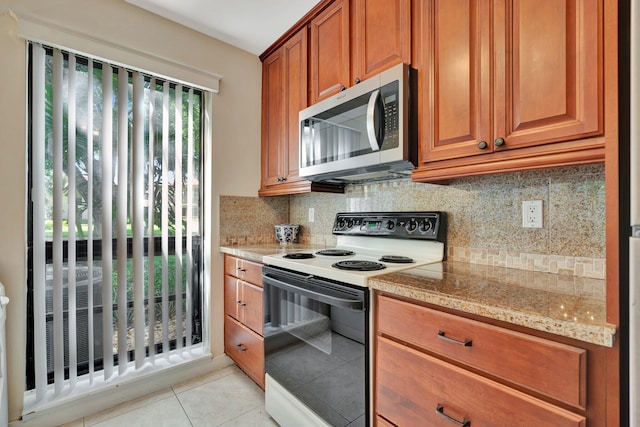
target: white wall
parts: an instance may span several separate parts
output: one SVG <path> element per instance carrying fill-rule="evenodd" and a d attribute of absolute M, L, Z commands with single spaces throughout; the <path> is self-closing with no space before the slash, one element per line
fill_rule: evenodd
<path fill-rule="evenodd" d="M 156 16 L 120 0 L 0 0 L 0 201 L 0 279 L 5 285 L 11 302 L 8 308 L 7 333 L 9 396 L 9 419 L 14 420 L 21 416 L 24 386 L 26 319 L 25 309 L 26 275 L 26 177 L 27 173 L 26 92 L 26 44 L 17 34 L 17 23 L 22 17 L 31 16 L 45 21 L 70 34 L 68 48 L 79 50 L 87 46 L 85 35 L 110 42 L 112 46 L 123 46 L 223 76 L 218 95 L 213 96 L 213 115 L 212 185 L 210 191 L 212 202 L 212 241 L 210 245 L 212 273 L 212 333 L 211 350 L 215 356 L 223 353 L 222 328 L 222 257 L 218 252 L 218 200 L 220 194 L 255 196 L 259 187 L 260 169 L 260 109 L 261 65 L 257 57 Z M 169 68 L 150 71 L 171 75 Z"/>

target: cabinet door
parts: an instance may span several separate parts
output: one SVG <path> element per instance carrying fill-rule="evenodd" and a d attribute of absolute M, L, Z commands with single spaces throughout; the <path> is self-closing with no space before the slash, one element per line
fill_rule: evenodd
<path fill-rule="evenodd" d="M 283 152 L 286 157 L 285 164 L 287 168 L 285 176 L 285 182 L 292 182 L 302 180 L 299 176 L 299 111 L 307 107 L 307 77 L 307 31 L 306 26 L 289 40 L 285 44 L 283 48 L 284 61 L 284 76 L 283 85 L 285 89 L 285 117 L 286 147 Z"/>
<path fill-rule="evenodd" d="M 230 316 L 241 322 L 239 307 L 242 297 L 240 283 L 242 282 L 238 279 L 229 275 L 225 274 L 224 279 L 224 308 L 225 314 Z"/>
<path fill-rule="evenodd" d="M 243 281 L 242 286 L 242 295 L 240 307 L 243 312 L 241 322 L 257 333 L 261 335 L 263 334 L 264 321 L 263 311 L 263 293 L 262 288 Z"/>
<path fill-rule="evenodd" d="M 312 104 L 320 100 L 338 92 L 345 88 L 350 86 L 350 25 L 349 0 L 337 0 L 328 8 L 311 21 L 310 29 L 311 47 L 310 57 L 311 75 L 311 91 L 310 95 Z"/>
<path fill-rule="evenodd" d="M 281 48 L 268 57 L 263 63 L 262 72 L 263 85 L 262 106 L 262 175 L 261 184 L 262 188 L 279 184 L 284 174 L 284 169 L 282 149 L 285 140 L 284 111 L 284 105 L 285 97 L 283 84 L 284 62 Z"/>
<path fill-rule="evenodd" d="M 352 84 L 357 79 L 363 80 L 399 63 L 411 63 L 411 0 L 354 0 L 352 12 L 353 21 L 352 38 Z"/>
<path fill-rule="evenodd" d="M 489 65 L 490 7 L 489 2 L 469 0 L 429 0 L 414 2 L 414 29 L 415 45 L 420 47 L 414 51 L 414 63 L 418 70 L 418 109 L 422 112 L 419 117 L 420 163 L 426 163 L 439 160 L 482 154 L 492 150 L 490 120 L 490 69 Z M 477 146 L 484 140 L 483 149 Z"/>
<path fill-rule="evenodd" d="M 599 134 L 603 132 L 602 84 L 603 32 L 600 20 L 602 7 L 602 0 L 511 0 L 496 3 L 495 64 L 496 75 L 495 96 L 495 111 L 496 137 L 504 138 L 505 144 L 497 150 L 537 145 Z"/>
<path fill-rule="evenodd" d="M 241 369 L 255 381 L 260 387 L 264 388 L 264 343 L 263 338 L 230 317 L 225 315 L 224 324 L 225 348 L 225 353 L 235 361 Z"/>

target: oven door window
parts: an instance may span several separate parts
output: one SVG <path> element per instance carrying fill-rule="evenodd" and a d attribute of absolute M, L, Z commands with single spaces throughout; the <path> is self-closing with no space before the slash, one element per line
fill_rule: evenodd
<path fill-rule="evenodd" d="M 331 303 L 332 297 L 314 297 L 313 293 L 301 292 L 270 285 L 265 280 L 265 330 L 265 366 L 267 373 L 290 392 L 333 426 L 345 426 L 356 420 L 365 420 L 367 387 L 366 372 L 368 368 L 366 347 L 366 310 L 347 308 Z"/>

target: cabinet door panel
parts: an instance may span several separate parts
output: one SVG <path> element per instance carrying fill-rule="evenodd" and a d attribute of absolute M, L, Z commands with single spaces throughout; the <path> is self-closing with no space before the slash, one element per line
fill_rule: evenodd
<path fill-rule="evenodd" d="M 415 426 L 419 425 L 440 426 L 454 425 L 445 415 L 461 422 L 465 419 L 473 426 L 528 426 L 583 427 L 587 424 L 584 417 L 559 408 L 430 356 L 381 337 L 377 337 L 376 352 L 376 412 L 398 426 Z"/>
<path fill-rule="evenodd" d="M 311 37 L 311 50 L 310 54 L 311 62 L 311 104 L 340 91 L 342 87 L 350 87 L 350 52 L 349 43 L 350 37 L 349 33 L 350 23 L 349 4 L 348 0 L 338 0 L 327 9 L 311 21 L 310 33 Z"/>
<path fill-rule="evenodd" d="M 246 282 L 242 282 L 242 308 L 244 312 L 242 322 L 251 329 L 259 334 L 263 334 L 264 317 L 263 314 L 264 311 L 263 306 L 263 293 L 262 288 L 258 287 Z"/>
<path fill-rule="evenodd" d="M 262 116 L 262 187 L 277 185 L 280 177 L 284 176 L 284 168 L 282 162 L 282 150 L 285 135 L 284 124 L 284 95 L 282 81 L 284 63 L 281 51 L 277 51 L 264 61 L 262 69 L 263 87 Z"/>
<path fill-rule="evenodd" d="M 242 321 L 240 314 L 238 310 L 239 305 L 238 303 L 241 299 L 240 280 L 236 278 L 229 275 L 225 274 L 224 279 L 224 308 L 225 314 L 229 315 L 237 320 Z"/>
<path fill-rule="evenodd" d="M 353 60 L 353 70 L 352 81 L 356 78 L 363 80 L 383 70 L 399 63 L 411 63 L 411 7 L 410 0 L 355 0 L 353 4 L 353 19 L 354 23 L 352 44 Z"/>
<path fill-rule="evenodd" d="M 482 154 L 492 149 L 490 131 L 489 56 L 489 9 L 484 2 L 472 0 L 432 0 L 420 5 L 419 27 L 416 36 L 424 51 L 419 53 L 420 68 L 419 83 L 422 111 L 420 127 L 421 159 L 423 163 L 438 160 Z M 477 148 L 480 140 L 488 144 L 484 149 Z"/>
<path fill-rule="evenodd" d="M 284 44 L 285 76 L 283 83 L 286 88 L 286 109 L 285 116 L 287 137 L 286 142 L 287 147 L 285 152 L 286 158 L 285 162 L 287 166 L 286 177 L 287 182 L 299 180 L 299 160 L 298 156 L 299 150 L 299 111 L 307 107 L 307 30 L 304 28 Z"/>
<path fill-rule="evenodd" d="M 603 132 L 601 87 L 602 75 L 602 27 L 599 23 L 600 0 L 511 0 L 504 9 L 501 2 L 496 9 L 496 30 L 496 106 L 496 137 L 503 137 L 506 141 L 503 149 L 529 146 L 599 134 Z"/>

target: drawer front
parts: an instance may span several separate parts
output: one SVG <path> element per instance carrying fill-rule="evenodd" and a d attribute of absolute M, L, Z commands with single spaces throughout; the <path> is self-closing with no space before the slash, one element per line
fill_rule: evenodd
<path fill-rule="evenodd" d="M 247 328 L 229 316 L 225 316 L 225 323 L 224 327 L 225 333 L 225 353 L 248 375 L 259 385 L 264 389 L 264 347 L 263 338 Z"/>
<path fill-rule="evenodd" d="M 396 426 L 385 419 L 378 415 L 376 418 L 376 426 L 383 427 L 396 427 Z"/>
<path fill-rule="evenodd" d="M 391 336 L 439 355 L 455 360 L 561 401 L 580 408 L 586 408 L 586 350 L 535 337 L 486 324 L 384 296 L 378 296 L 377 322 L 378 333 Z"/>
<path fill-rule="evenodd" d="M 493 426 L 526 426 L 585 427 L 586 421 L 584 417 L 547 403 L 408 347 L 382 337 L 377 337 L 376 352 L 375 388 L 376 398 L 376 413 L 398 426 L 416 426 L 420 425 L 445 426 L 462 425 L 466 418 L 472 427 Z"/>
<path fill-rule="evenodd" d="M 262 264 L 225 254 L 225 273 L 229 274 L 256 285 L 258 286 L 262 286 L 261 272 L 262 268 Z"/>

